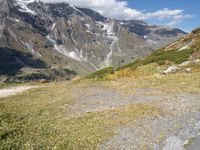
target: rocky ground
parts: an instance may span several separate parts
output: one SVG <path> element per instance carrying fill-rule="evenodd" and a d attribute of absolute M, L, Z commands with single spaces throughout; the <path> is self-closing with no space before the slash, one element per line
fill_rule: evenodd
<path fill-rule="evenodd" d="M 128 94 L 120 92 L 116 90 L 106 89 L 95 85 L 95 86 L 85 88 L 81 87 L 75 90 L 70 91 L 71 95 L 75 97 L 76 100 L 74 102 L 70 107 L 70 112 L 76 116 L 87 112 L 100 111 L 117 108 L 126 105 L 130 104 L 145 103 L 150 103 L 155 105 L 163 111 L 163 115 L 151 118 L 147 118 L 137 121 L 132 122 L 125 126 L 121 126 L 115 129 L 118 134 L 100 146 L 100 150 L 115 149 L 120 149 L 124 150 L 131 149 L 138 149 L 143 148 L 159 150 L 160 149 L 169 150 L 198 149 L 199 140 L 195 140 L 193 144 L 190 146 L 191 139 L 199 138 L 200 120 L 200 110 L 199 112 L 200 104 L 199 102 L 200 98 L 200 94 L 182 93 L 169 93 L 161 91 L 151 88 L 141 89 L 137 89 L 136 93 L 132 94 Z"/>
<path fill-rule="evenodd" d="M 0 89 L 0 98 L 3 97 L 5 97 L 12 96 L 25 91 L 29 89 L 36 88 L 35 86 L 23 86 L 19 87 L 5 89 Z"/>
<path fill-rule="evenodd" d="M 126 124 L 121 124 L 114 126 L 115 134 L 99 145 L 99 149 L 104 150 L 114 149 L 129 150 L 148 149 L 161 150 L 182 150 L 186 149 L 191 150 L 199 150 L 200 132 L 200 94 L 197 92 L 191 92 L 182 90 L 178 91 L 159 89 L 149 85 L 145 87 L 139 86 L 128 90 L 122 90 L 116 86 L 108 86 L 107 83 L 114 85 L 116 85 L 111 82 L 115 82 L 123 87 L 126 83 L 130 89 L 134 82 L 134 81 L 129 83 L 122 79 L 120 84 L 120 81 L 96 82 L 89 84 L 85 82 L 81 83 L 71 83 L 64 86 L 65 90 L 60 93 L 68 93 L 68 97 L 74 100 L 69 103 L 62 104 L 62 108 L 69 118 L 80 118 L 89 113 L 100 113 L 106 111 L 119 109 L 129 105 L 146 104 L 151 105 L 162 111 L 159 114 L 140 118 L 130 121 Z M 29 86 L 25 87 L 18 87 L 11 89 L 4 89 L 0 90 L 0 97 L 3 97 L 16 94 L 35 87 Z M 54 95 L 53 91 L 50 95 Z"/>

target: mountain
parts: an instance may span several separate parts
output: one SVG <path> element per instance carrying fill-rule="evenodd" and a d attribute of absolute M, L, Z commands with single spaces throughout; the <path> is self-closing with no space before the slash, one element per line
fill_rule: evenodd
<path fill-rule="evenodd" d="M 154 49 L 158 49 L 167 45 L 168 44 L 173 42 L 180 38 L 187 33 L 179 29 L 173 28 L 172 28 L 165 26 L 151 25 L 143 21 L 134 20 L 130 20 L 126 21 L 127 20 L 121 20 L 120 23 L 122 25 L 127 28 L 128 28 L 128 31 L 134 33 L 142 38 L 144 38 L 150 47 Z"/>
<path fill-rule="evenodd" d="M 16 66 L 11 66 L 18 68 L 11 72 L 5 70 L 0 72 L 3 75 L 7 75 L 14 74 L 23 78 L 24 75 L 29 76 L 29 74 L 42 74 L 42 76 L 52 77 L 52 71 L 54 80 L 58 75 L 62 78 L 70 78 L 77 74 L 81 75 L 85 75 L 105 67 L 121 65 L 150 54 L 154 48 L 159 48 L 176 40 L 185 35 L 186 33 L 178 29 L 173 29 L 165 27 L 150 25 L 144 22 L 135 20 L 128 21 L 109 19 L 94 11 L 89 9 L 75 7 L 65 3 L 45 3 L 40 1 L 28 0 L 0 0 L 0 46 L 2 54 L 9 52 L 8 58 L 4 61 L 10 63 L 10 56 Z M 17 53 L 26 57 L 29 57 L 26 60 L 32 59 L 32 63 L 39 62 L 46 65 L 28 65 L 23 59 L 19 59 L 15 54 Z"/>
<path fill-rule="evenodd" d="M 157 74 L 164 75 L 172 73 L 184 73 L 199 72 L 200 70 L 200 28 L 193 30 L 190 34 L 186 35 L 182 38 L 162 48 L 155 51 L 151 54 L 141 59 L 139 59 L 130 63 L 117 67 L 109 67 L 98 71 L 86 77 L 90 78 L 106 78 L 110 76 L 116 78 L 120 77 L 135 76 L 140 76 L 153 75 Z"/>

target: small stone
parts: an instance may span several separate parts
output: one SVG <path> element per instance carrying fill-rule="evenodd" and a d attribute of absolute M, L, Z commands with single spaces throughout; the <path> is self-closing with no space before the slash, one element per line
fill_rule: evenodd
<path fill-rule="evenodd" d="M 187 68 L 184 70 L 188 73 L 191 73 L 192 71 L 192 69 L 191 68 Z"/>
<path fill-rule="evenodd" d="M 175 73 L 179 68 L 176 66 L 172 66 L 170 67 L 166 70 L 162 73 L 166 73 L 165 74 L 171 73 Z"/>

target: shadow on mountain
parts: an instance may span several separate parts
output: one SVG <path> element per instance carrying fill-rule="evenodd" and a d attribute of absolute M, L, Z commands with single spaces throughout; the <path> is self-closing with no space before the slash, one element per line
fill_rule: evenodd
<path fill-rule="evenodd" d="M 0 47 L 0 75 L 14 75 L 20 72 L 20 69 L 24 67 L 39 68 L 37 69 L 47 68 L 47 64 L 44 62 L 40 60 L 36 59 L 33 58 L 32 55 L 25 53 L 17 51 L 13 49 L 2 47 Z"/>

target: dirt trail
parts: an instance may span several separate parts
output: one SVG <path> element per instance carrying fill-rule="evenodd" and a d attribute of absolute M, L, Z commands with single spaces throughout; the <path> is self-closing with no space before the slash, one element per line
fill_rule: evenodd
<path fill-rule="evenodd" d="M 138 120 L 138 122 L 132 122 L 124 126 L 119 126 L 114 130 L 118 133 L 114 137 L 104 143 L 101 143 L 100 150 L 117 149 L 125 150 L 130 149 L 142 149 L 141 145 L 144 146 L 148 149 L 161 150 L 159 149 L 168 150 L 179 150 L 190 149 L 190 147 L 186 148 L 184 146 L 189 142 L 191 138 L 199 136 L 200 122 L 200 106 L 199 101 L 200 95 L 185 92 L 183 93 L 158 91 L 157 89 L 149 88 L 141 89 L 137 89 L 137 92 L 130 94 L 126 94 L 126 93 L 96 85 L 88 87 L 80 87 L 72 88 L 69 92 L 74 99 L 75 99 L 74 103 L 70 106 L 68 111 L 75 117 L 82 115 L 87 112 L 95 112 L 102 111 L 110 109 L 114 109 L 125 106 L 130 104 L 145 103 L 151 103 L 165 112 L 163 116 L 159 116 L 156 118 L 147 118 L 143 120 Z M 192 146 L 192 149 L 197 146 L 198 142 L 195 141 Z M 195 126 L 199 123 L 198 127 Z"/>
<path fill-rule="evenodd" d="M 0 98 L 5 97 L 12 96 L 25 91 L 29 89 L 36 88 L 36 86 L 20 86 L 22 87 L 18 87 L 6 89 L 1 89 L 0 92 Z"/>

